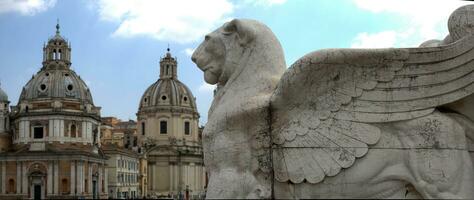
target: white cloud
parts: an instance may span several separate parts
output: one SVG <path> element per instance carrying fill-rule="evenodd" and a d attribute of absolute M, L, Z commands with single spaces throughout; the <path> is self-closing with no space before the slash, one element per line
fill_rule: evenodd
<path fill-rule="evenodd" d="M 215 85 L 211 85 L 204 82 L 199 86 L 198 91 L 201 93 L 213 93 L 213 92 L 216 87 Z"/>
<path fill-rule="evenodd" d="M 385 31 L 381 32 L 372 34 L 366 33 L 368 32 L 359 33 L 354 40 L 351 47 L 354 48 L 377 48 L 392 47 L 394 46 L 397 39 L 397 33 L 394 31 Z"/>
<path fill-rule="evenodd" d="M 356 5 L 360 8 L 378 14 L 389 14 L 394 16 L 400 18 L 399 22 L 405 22 L 400 29 L 394 30 L 387 30 L 375 33 L 359 33 L 354 40 L 352 46 L 375 47 L 392 43 L 392 46 L 417 46 L 423 42 L 430 39 L 442 39 L 448 34 L 447 23 L 449 16 L 456 8 L 469 3 L 463 1 L 447 0 L 442 1 L 422 0 L 353 0 Z M 377 40 L 373 42 L 369 42 L 370 39 Z M 388 41 L 383 40 L 383 38 L 388 39 Z"/>
<path fill-rule="evenodd" d="M 190 48 L 186 48 L 185 50 L 184 48 L 184 53 L 188 56 L 192 56 L 192 55 L 195 50 L 196 49 Z"/>
<path fill-rule="evenodd" d="M 248 4 L 251 4 L 255 6 L 263 6 L 267 7 L 271 6 L 284 4 L 287 0 L 246 0 L 247 5 Z"/>
<path fill-rule="evenodd" d="M 120 37 L 148 36 L 159 40 L 163 40 L 181 43 L 195 42 L 203 38 L 203 36 L 225 22 L 230 20 L 234 11 L 239 8 L 247 6 L 262 6 L 267 7 L 284 4 L 287 0 L 247 0 L 243 1 L 221 0 L 201 0 L 197 1 L 181 0 L 172 0 L 167 1 L 163 0 L 99 0 L 97 6 L 101 20 L 116 22 L 120 25 L 112 35 Z"/>
<path fill-rule="evenodd" d="M 0 14 L 3 13 L 14 12 L 18 12 L 23 15 L 27 15 L 31 16 L 44 11 L 52 7 L 56 4 L 56 0 L 1 0 L 0 3 Z"/>
<path fill-rule="evenodd" d="M 234 9 L 234 5 L 227 0 L 210 0 L 198 1 L 178 0 L 168 1 L 146 0 L 100 0 L 98 5 L 100 17 L 104 20 L 119 22 L 119 27 L 112 35 L 122 37 L 130 37 L 140 35 L 150 36 L 156 39 L 184 43 L 192 42 L 202 38 L 202 36 L 217 26 L 228 20 L 228 15 L 232 13 Z"/>

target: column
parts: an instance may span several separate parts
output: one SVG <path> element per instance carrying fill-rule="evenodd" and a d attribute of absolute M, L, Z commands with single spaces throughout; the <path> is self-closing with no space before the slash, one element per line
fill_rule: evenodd
<path fill-rule="evenodd" d="M 22 164 L 22 194 L 27 194 L 28 188 L 28 180 L 27 171 L 27 167 L 25 162 L 21 162 Z"/>
<path fill-rule="evenodd" d="M 52 162 L 54 161 L 50 161 L 49 163 L 48 161 L 47 171 L 48 169 L 47 174 L 47 194 L 49 195 L 53 193 L 53 164 Z"/>
<path fill-rule="evenodd" d="M 104 167 L 104 190 L 105 192 L 109 191 L 109 185 L 107 183 L 109 179 L 108 180 L 109 176 L 109 169 L 108 169 Z M 101 180 L 100 185 L 102 185 L 102 181 Z M 101 191 L 102 193 L 102 190 Z"/>
<path fill-rule="evenodd" d="M 102 180 L 104 179 L 102 171 L 103 171 L 103 166 L 100 164 L 98 164 L 98 180 L 97 178 L 98 184 L 97 182 L 98 186 L 98 190 L 97 193 L 100 194 L 102 193 Z"/>
<path fill-rule="evenodd" d="M 59 161 L 54 161 L 53 165 L 54 169 L 53 167 L 54 175 L 54 192 L 55 194 L 59 194 L 59 185 L 60 181 L 59 176 Z"/>
<path fill-rule="evenodd" d="M 83 141 L 84 145 L 86 144 L 84 138 L 86 137 L 87 131 L 87 124 L 84 120 L 82 123 L 82 131 L 81 138 L 79 138 L 79 141 Z"/>
<path fill-rule="evenodd" d="M 92 194 L 93 190 L 92 187 L 93 189 L 92 185 L 93 187 L 92 171 L 92 166 L 90 162 L 88 162 L 88 183 L 89 181 L 88 186 L 88 193 Z M 99 181 L 98 179 L 97 181 Z M 99 184 L 98 182 L 97 184 Z"/>
<path fill-rule="evenodd" d="M 16 164 L 17 171 L 16 176 L 17 177 L 16 180 L 16 189 L 17 193 L 21 193 L 21 173 L 22 175 L 21 170 L 20 162 L 17 161 Z"/>
<path fill-rule="evenodd" d="M 64 120 L 60 120 L 60 122 L 59 135 L 58 136 L 62 138 L 63 137 L 64 137 L 65 128 L 64 124 Z"/>
<path fill-rule="evenodd" d="M 190 167 L 189 164 L 185 164 L 187 165 L 184 165 L 184 178 L 183 176 L 184 182 L 183 180 L 184 184 L 182 186 L 183 191 L 186 187 L 186 185 L 190 186 L 189 175 L 189 171 Z"/>
<path fill-rule="evenodd" d="M 174 191 L 174 176 L 173 178 L 174 173 L 173 173 L 174 171 L 173 166 L 175 166 L 170 163 L 169 165 L 170 173 L 169 171 L 169 176 L 170 184 L 169 182 L 170 190 L 170 191 Z"/>
<path fill-rule="evenodd" d="M 193 189 L 191 190 L 196 191 L 197 191 L 198 181 L 198 167 L 197 165 L 193 165 Z"/>
<path fill-rule="evenodd" d="M 202 190 L 206 185 L 206 178 L 207 180 L 206 173 L 206 169 L 203 163 L 201 166 L 202 170 L 202 174 L 201 175 L 202 179 L 201 181 L 202 187 L 201 186 Z"/>
<path fill-rule="evenodd" d="M 87 137 L 88 141 L 91 140 L 92 136 L 92 123 L 91 122 L 87 122 Z"/>
<path fill-rule="evenodd" d="M 153 172 L 154 166 L 154 164 L 150 165 L 148 167 L 149 178 L 148 176 L 148 182 L 149 190 L 153 190 L 154 181 L 153 177 L 154 179 L 154 172 L 153 174 L 154 170 Z"/>
<path fill-rule="evenodd" d="M 178 191 L 178 186 L 179 182 L 178 177 L 178 165 L 173 165 L 173 173 L 174 171 L 173 175 L 174 185 L 174 190 L 177 191 Z"/>
<path fill-rule="evenodd" d="M 197 185 L 196 184 L 197 191 L 200 191 L 202 187 L 201 185 L 202 181 L 202 167 L 201 165 L 197 165 L 197 171 L 196 175 Z"/>
<path fill-rule="evenodd" d="M 49 124 L 48 133 L 49 137 L 55 137 L 54 132 L 54 120 L 52 119 L 49 120 Z"/>
<path fill-rule="evenodd" d="M 70 186 L 71 186 L 70 190 L 71 194 L 76 194 L 76 171 L 75 167 L 76 165 L 76 161 L 72 161 L 71 163 L 71 167 L 70 182 L 71 183 Z"/>
<path fill-rule="evenodd" d="M 30 138 L 30 122 L 28 121 L 24 121 L 24 128 L 25 136 L 24 134 L 25 138 L 25 143 L 27 143 L 27 142 Z"/>
<path fill-rule="evenodd" d="M 58 137 L 60 134 L 60 120 L 56 119 L 54 121 L 54 137 Z"/>
<path fill-rule="evenodd" d="M 0 180 L 0 186 L 2 189 L 0 190 L 1 194 L 5 194 L 5 185 L 6 187 L 5 181 L 6 183 L 5 176 L 6 172 L 5 171 L 6 167 L 5 169 L 5 161 L 1 161 L 3 162 L 0 162 L 2 165 L 1 171 L 2 173 L 2 178 Z"/>
<path fill-rule="evenodd" d="M 97 129 L 98 132 L 96 138 L 97 143 L 100 148 L 101 144 L 100 140 L 101 134 L 101 130 L 100 123 L 96 126 L 98 126 Z"/>
<path fill-rule="evenodd" d="M 78 194 L 82 194 L 84 190 L 83 191 L 84 185 L 84 174 L 83 161 L 78 161 L 77 166 L 77 192 Z"/>

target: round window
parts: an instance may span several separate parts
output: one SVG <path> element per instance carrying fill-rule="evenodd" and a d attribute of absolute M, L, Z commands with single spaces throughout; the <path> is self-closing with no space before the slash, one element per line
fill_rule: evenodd
<path fill-rule="evenodd" d="M 188 100 L 187 97 L 185 97 L 182 99 L 186 102 Z"/>
<path fill-rule="evenodd" d="M 45 84 L 41 84 L 40 86 L 40 90 L 43 91 L 47 90 L 46 89 L 46 85 Z"/>
<path fill-rule="evenodd" d="M 66 76 L 66 77 L 70 75 L 67 73 L 63 75 Z"/>
<path fill-rule="evenodd" d="M 44 74 L 47 76 L 49 76 L 49 73 Z"/>
<path fill-rule="evenodd" d="M 166 100 L 168 98 L 166 96 L 162 96 L 161 98 L 162 100 Z"/>
<path fill-rule="evenodd" d="M 73 85 L 71 84 L 70 83 L 67 87 L 67 88 L 69 91 L 73 90 Z"/>

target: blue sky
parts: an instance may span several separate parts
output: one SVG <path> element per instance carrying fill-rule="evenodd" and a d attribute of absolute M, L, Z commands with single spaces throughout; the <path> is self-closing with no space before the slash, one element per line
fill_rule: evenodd
<path fill-rule="evenodd" d="M 72 43 L 72 66 L 91 89 L 95 104 L 102 107 L 102 116 L 115 116 L 124 120 L 136 118 L 139 100 L 146 88 L 158 79 L 159 59 L 165 54 L 168 43 L 173 55 L 178 58 L 178 78 L 190 88 L 197 99 L 198 109 L 201 114 L 200 124 L 207 122 L 207 111 L 212 100 L 212 86 L 204 84 L 202 72 L 190 61 L 190 55 L 202 40 L 204 34 L 210 32 L 225 22 L 235 18 L 252 18 L 267 24 L 274 32 L 283 46 L 288 66 L 306 53 L 325 48 L 368 48 L 391 47 L 414 47 L 429 39 L 443 39 L 448 33 L 447 20 L 451 12 L 460 6 L 470 2 L 453 0 L 257 0 L 201 0 L 197 1 L 175 0 L 81 0 L 68 1 L 64 0 L 0 0 L 0 74 L 1 88 L 7 92 L 12 105 L 16 105 L 22 88 L 27 82 L 41 67 L 43 43 L 55 33 L 56 18 L 60 20 L 61 34 Z"/>

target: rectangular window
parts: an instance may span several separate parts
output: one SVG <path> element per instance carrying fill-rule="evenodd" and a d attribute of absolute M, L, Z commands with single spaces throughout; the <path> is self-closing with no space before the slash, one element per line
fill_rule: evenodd
<path fill-rule="evenodd" d="M 142 135 L 145 135 L 145 124 L 143 121 L 141 125 L 142 125 Z"/>
<path fill-rule="evenodd" d="M 160 134 L 167 134 L 167 122 L 165 121 L 160 121 Z"/>
<path fill-rule="evenodd" d="M 184 125 L 184 129 L 185 135 L 190 135 L 190 122 L 185 122 Z"/>
<path fill-rule="evenodd" d="M 34 127 L 34 131 L 33 129 L 34 135 L 34 139 L 39 139 L 43 138 L 44 134 L 44 130 L 43 127 Z"/>

